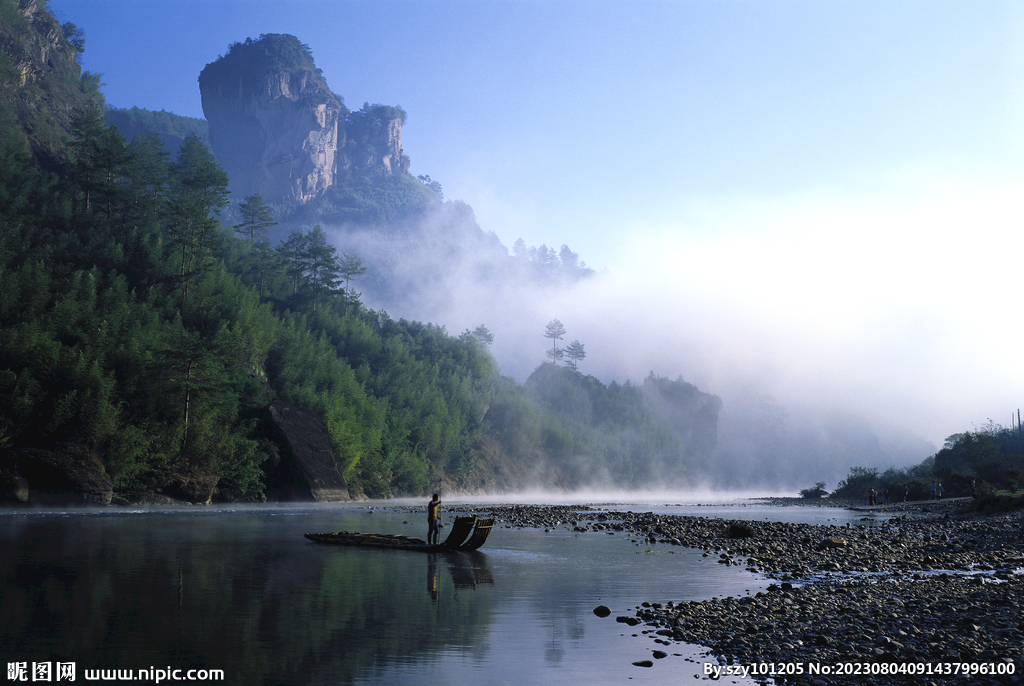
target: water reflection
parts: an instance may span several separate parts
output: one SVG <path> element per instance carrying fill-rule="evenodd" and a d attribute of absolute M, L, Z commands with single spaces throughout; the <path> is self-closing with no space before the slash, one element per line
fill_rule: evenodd
<path fill-rule="evenodd" d="M 503 684 L 510 674 L 522 675 L 520 683 L 575 683 L 655 679 L 675 681 L 687 664 L 659 664 L 658 673 L 638 674 L 631 661 L 648 656 L 649 642 L 634 648 L 617 622 L 597 618 L 591 610 L 601 603 L 627 615 L 639 600 L 682 600 L 759 590 L 750 573 L 703 562 L 699 552 L 669 549 L 642 556 L 620 536 L 498 529 L 488 541 L 487 551 L 433 553 L 326 546 L 303 539 L 302 532 L 366 528 L 365 514 L 332 512 L 262 513 L 258 515 L 197 513 L 0 518 L 0 661 L 75 661 L 79 670 L 104 668 L 145 669 L 151 666 L 225 670 L 227 683 L 266 684 L 396 685 L 421 682 Z M 390 533 L 410 531 L 401 514 L 376 514 L 373 528 Z"/>
<path fill-rule="evenodd" d="M 494 585 L 494 579 L 488 564 L 486 555 L 478 551 L 452 551 L 448 552 L 427 552 L 427 590 L 431 600 L 435 601 L 439 599 L 438 583 L 439 579 L 439 562 L 443 562 L 449 573 L 454 587 L 457 591 L 465 589 L 475 589 L 481 584 Z"/>

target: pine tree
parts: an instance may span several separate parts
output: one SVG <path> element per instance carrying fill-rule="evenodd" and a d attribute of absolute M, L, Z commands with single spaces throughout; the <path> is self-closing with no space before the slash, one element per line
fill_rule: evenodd
<path fill-rule="evenodd" d="M 307 277 L 312 297 L 312 309 L 316 313 L 318 301 L 322 301 L 326 296 L 336 292 L 339 279 L 339 268 L 336 250 L 328 241 L 326 234 L 320 226 L 316 225 L 312 231 L 307 234 L 304 249 L 300 252 L 301 269 Z"/>
<path fill-rule="evenodd" d="M 578 371 L 578 363 L 584 359 L 587 354 L 583 345 L 578 340 L 574 340 L 565 348 L 565 355 L 569 360 L 568 366 L 574 371 Z"/>
<path fill-rule="evenodd" d="M 557 341 L 561 339 L 565 334 L 567 330 L 559 320 L 555 319 L 547 323 L 544 336 L 548 338 L 552 339 L 552 349 L 546 353 L 553 363 L 557 363 L 563 357 L 563 351 L 557 348 Z"/>
<path fill-rule="evenodd" d="M 171 189 L 170 196 L 172 245 L 180 251 L 179 277 L 182 291 L 182 309 L 187 303 L 189 294 L 197 277 L 211 268 L 219 223 L 215 216 L 228 204 L 228 177 L 211 153 L 196 135 L 192 134 L 182 143 L 178 159 L 171 167 Z"/>
<path fill-rule="evenodd" d="M 242 217 L 242 222 L 234 226 L 236 232 L 253 243 L 266 237 L 270 227 L 277 224 L 273 219 L 270 207 L 266 205 L 262 196 L 257 193 L 246 197 L 244 202 L 239 207 Z"/>

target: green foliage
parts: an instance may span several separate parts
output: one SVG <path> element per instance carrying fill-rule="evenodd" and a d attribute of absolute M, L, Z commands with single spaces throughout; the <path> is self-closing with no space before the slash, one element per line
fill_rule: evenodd
<path fill-rule="evenodd" d="M 803 489 L 799 491 L 800 497 L 807 499 L 817 499 L 829 494 L 826 488 L 825 482 L 818 482 L 811 488 Z"/>
<path fill-rule="evenodd" d="M 297 69 L 306 69 L 312 71 L 324 90 L 328 90 L 320 70 L 316 68 L 310 47 L 294 36 L 287 34 L 261 34 L 257 40 L 248 37 L 244 42 L 230 43 L 227 53 L 205 67 L 200 74 L 199 79 L 202 88 L 212 87 L 216 84 L 233 83 L 251 83 L 253 79 L 260 79 L 264 73 L 274 70 Z"/>
<path fill-rule="evenodd" d="M 510 453 L 540 452 L 551 465 L 564 476 L 567 485 L 574 486 L 608 481 L 618 487 L 637 487 L 648 483 L 684 484 L 690 476 L 690 448 L 686 430 L 661 410 L 642 386 L 613 383 L 607 387 L 592 376 L 581 376 L 569 369 L 545 362 L 530 376 L 520 398 L 507 386 L 501 389 L 487 417 L 489 428 Z"/>
<path fill-rule="evenodd" d="M 175 153 L 187 136 L 194 135 L 210 148 L 209 127 L 207 120 L 177 115 L 164 110 L 154 111 L 134 107 L 130 108 L 108 108 L 105 116 L 107 125 L 116 126 L 125 138 L 130 141 L 140 134 L 151 134 L 156 136 L 163 144 Z"/>
<path fill-rule="evenodd" d="M 279 220 L 282 224 L 299 225 L 309 225 L 319 223 L 325 225 L 350 225 L 385 228 L 408 216 L 440 203 L 437 196 L 430 190 L 407 174 L 397 174 L 389 177 L 377 178 L 354 176 L 342 184 L 337 184 L 328 189 L 322 197 L 314 201 L 300 205 L 288 205 L 276 208 Z"/>
<path fill-rule="evenodd" d="M 877 489 L 879 485 L 878 470 L 874 468 L 855 466 L 850 468 L 849 475 L 837 484 L 836 490 L 832 493 L 832 497 L 845 498 L 864 498 L 868 490 L 873 487 Z"/>
<path fill-rule="evenodd" d="M 65 40 L 74 48 L 76 52 L 80 54 L 85 51 L 85 44 L 84 31 L 69 21 L 61 25 L 62 34 Z"/>
<path fill-rule="evenodd" d="M 991 423 L 982 430 L 955 434 L 947 438 L 942 449 L 918 464 L 907 468 L 892 467 L 880 474 L 875 468 L 853 467 L 847 480 L 840 481 L 832 496 L 846 498 L 863 498 L 868 489 L 873 487 L 881 494 L 889 492 L 891 501 L 902 501 L 905 489 L 907 501 L 931 499 L 931 483 L 936 482 L 943 484 L 944 497 L 976 496 L 1002 489 L 1012 492 L 1024 484 L 1024 436 L 1019 429 L 1008 429 Z"/>
<path fill-rule="evenodd" d="M 137 109 L 104 111 L 99 74 L 59 73 L 23 86 L 12 61 L 0 61 L 0 78 L 13 83 L 18 107 L 0 109 L 0 280 L 0 447 L 47 449 L 70 444 L 99 457 L 119 496 L 128 499 L 158 492 L 180 478 L 218 477 L 221 499 L 261 499 L 280 485 L 272 480 L 285 453 L 269 425 L 267 408 L 274 395 L 313 410 L 322 418 L 340 467 L 354 493 L 382 498 L 466 485 L 479 474 L 481 453 L 496 449 L 510 470 L 554 469 L 566 484 L 608 477 L 629 485 L 685 473 L 686 440 L 635 385 L 603 387 L 596 379 L 545 366 L 522 387 L 501 376 L 487 348 L 494 338 L 485 327 L 453 337 L 441 326 L 392 318 L 365 308 L 354 285 L 368 270 L 358 254 L 335 247 L 318 222 L 349 223 L 389 231 L 423 210 L 434 209 L 454 225 L 481 233 L 465 203 L 444 202 L 438 184 L 401 173 L 377 179 L 355 175 L 313 204 L 269 209 L 257 195 L 245 199 L 235 232 L 222 226 L 219 213 L 227 206 L 227 177 L 204 143 L 201 122 Z M 227 55 L 205 69 L 200 79 L 222 79 L 271 68 L 315 70 L 309 49 L 293 37 L 272 34 L 231 46 Z M 43 175 L 34 165 L 19 112 L 57 91 L 70 94 L 61 107 L 74 116 L 37 124 L 51 129 L 60 175 Z M 350 137 L 369 141 L 406 116 L 402 109 L 370 104 L 346 116 Z M 278 247 L 264 236 L 276 218 L 292 232 Z M 80 50 L 81 31 L 64 24 L 70 51 Z M 0 21 L 12 13 L 12 0 L 0 0 Z M 176 159 L 165 147 L 176 140 Z"/>
<path fill-rule="evenodd" d="M 251 242 L 266 238 L 269 228 L 278 222 L 274 221 L 270 207 L 264 201 L 259 193 L 247 196 L 239 208 L 243 220 L 234 227 L 237 233 Z"/>

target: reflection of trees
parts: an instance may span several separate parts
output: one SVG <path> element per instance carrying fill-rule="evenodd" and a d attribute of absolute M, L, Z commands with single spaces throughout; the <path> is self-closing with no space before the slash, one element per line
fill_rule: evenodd
<path fill-rule="evenodd" d="M 453 648 L 471 650 L 491 620 L 490 594 L 460 593 L 456 602 L 434 602 L 422 589 L 424 568 L 430 564 L 429 556 L 418 552 L 334 548 L 307 543 L 289 528 L 283 541 L 275 518 L 238 516 L 154 516 L 45 518 L 3 531 L 0 546 L 11 553 L 0 558 L 0 614 L 0 642 L 11 655 L 76 662 L 80 669 L 105 667 L 144 668 L 154 665 L 225 670 L 229 682 L 252 684 L 349 682 L 395 655 L 407 660 L 426 659 Z M 450 571 L 440 575 L 440 598 L 493 581 L 484 554 L 442 554 L 437 561 Z"/>

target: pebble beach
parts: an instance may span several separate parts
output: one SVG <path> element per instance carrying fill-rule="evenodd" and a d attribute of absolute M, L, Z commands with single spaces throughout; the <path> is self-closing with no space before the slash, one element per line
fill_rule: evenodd
<path fill-rule="evenodd" d="M 637 660 L 638 668 L 650 667 L 660 659 L 673 659 L 673 644 L 697 644 L 707 648 L 707 659 L 716 661 L 723 670 L 712 679 L 743 673 L 759 682 L 819 686 L 846 684 L 1024 684 L 1024 512 L 979 517 L 958 509 L 958 503 L 939 503 L 921 507 L 909 506 L 882 523 L 839 526 L 739 520 L 604 510 L 588 506 L 548 506 L 510 505 L 485 508 L 505 526 L 620 534 L 637 545 L 693 547 L 722 565 L 743 565 L 751 572 L 778 581 L 755 595 L 686 601 L 663 598 L 640 599 L 634 608 L 596 608 L 594 613 L 625 624 L 634 634 L 652 639 L 650 658 Z M 460 505 L 448 511 L 481 511 Z"/>

